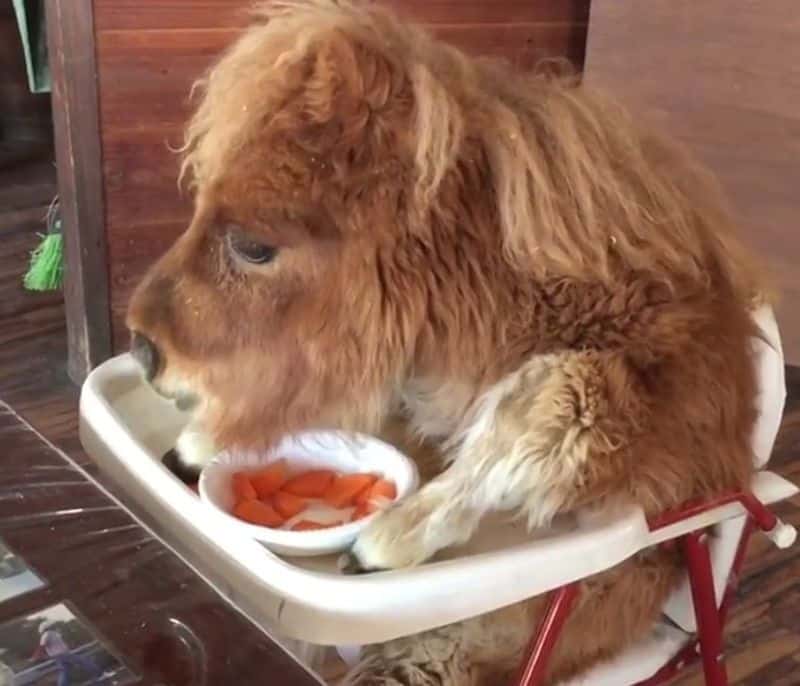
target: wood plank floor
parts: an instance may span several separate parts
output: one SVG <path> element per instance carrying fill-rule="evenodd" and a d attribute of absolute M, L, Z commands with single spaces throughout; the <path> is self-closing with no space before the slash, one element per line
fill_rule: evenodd
<path fill-rule="evenodd" d="M 25 292 L 20 286 L 29 251 L 35 246 L 42 217 L 55 190 L 53 169 L 48 150 L 19 151 L 0 147 L 0 397 L 92 473 L 95 469 L 77 441 L 77 389 L 70 384 L 65 371 L 65 334 L 63 306 L 57 294 L 36 295 Z M 743 686 L 800 686 L 800 544 L 788 551 L 775 550 L 763 537 L 755 536 L 740 586 L 740 597 L 731 616 L 726 642 L 731 683 Z M 800 369 L 788 369 L 790 399 L 771 467 L 800 484 Z M 780 506 L 780 516 L 800 527 L 800 498 Z M 700 686 L 703 682 L 696 666 L 675 681 L 679 686 Z"/>

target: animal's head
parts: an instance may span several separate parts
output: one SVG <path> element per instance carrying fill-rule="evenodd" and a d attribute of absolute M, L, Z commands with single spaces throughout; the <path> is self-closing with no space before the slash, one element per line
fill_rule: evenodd
<path fill-rule="evenodd" d="M 454 413 L 483 384 L 532 348 L 533 286 L 546 273 L 584 278 L 609 274 L 609 245 L 631 263 L 652 261 L 637 233 L 654 207 L 626 202 L 619 190 L 622 156 L 641 166 L 622 115 L 582 103 L 569 86 L 514 74 L 510 68 L 473 60 L 379 10 L 331 0 L 287 0 L 270 4 L 259 21 L 223 56 L 200 86 L 203 98 L 187 130 L 185 169 L 194 186 L 194 217 L 184 235 L 148 273 L 133 297 L 128 317 L 136 351 L 162 394 L 198 398 L 207 426 L 222 445 L 272 442 L 282 432 L 327 425 L 373 428 L 411 384 L 417 393 L 451 394 Z M 673 249 L 663 259 L 686 260 Z M 641 198 L 660 197 L 646 187 Z"/>
<path fill-rule="evenodd" d="M 204 96 L 188 128 L 185 169 L 193 183 L 195 208 L 191 225 L 164 257 L 151 268 L 131 300 L 128 317 L 135 352 L 144 363 L 155 387 L 166 396 L 198 398 L 220 443 L 258 443 L 272 440 L 276 433 L 315 425 L 376 426 L 412 374 L 438 373 L 439 364 L 468 364 L 480 347 L 477 335 L 485 314 L 476 291 L 486 288 L 481 279 L 503 252 L 491 203 L 473 203 L 489 181 L 478 174 L 479 164 L 463 170 L 474 178 L 454 179 L 456 156 L 469 147 L 460 103 L 451 94 L 461 80 L 478 78 L 464 57 L 378 10 L 364 11 L 343 3 L 303 1 L 272 4 L 260 23 L 250 29 L 214 67 L 201 85 Z M 429 211 L 436 204 L 442 217 L 433 221 Z M 463 211 L 469 211 L 468 224 L 458 225 Z M 447 203 L 440 202 L 444 185 L 449 186 Z M 484 155 L 476 143 L 470 154 Z"/>

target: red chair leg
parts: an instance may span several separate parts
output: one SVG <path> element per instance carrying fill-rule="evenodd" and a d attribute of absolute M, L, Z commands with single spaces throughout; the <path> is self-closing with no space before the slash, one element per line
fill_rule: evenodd
<path fill-rule="evenodd" d="M 698 637 L 706 682 L 706 686 L 729 686 L 722 647 L 722 628 L 716 602 L 712 569 L 708 547 L 703 532 L 694 532 L 682 537 L 681 541 L 689 570 L 690 583 L 697 626 Z"/>
<path fill-rule="evenodd" d="M 576 582 L 562 587 L 553 592 L 544 617 L 528 648 L 522 668 L 518 677 L 514 682 L 515 686 L 541 686 L 544 681 L 549 660 L 559 636 L 576 600 L 579 593 L 579 587 Z"/>

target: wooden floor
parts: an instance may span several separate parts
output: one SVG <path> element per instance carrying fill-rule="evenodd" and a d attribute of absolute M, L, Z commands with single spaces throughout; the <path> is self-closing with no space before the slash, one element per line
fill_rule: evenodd
<path fill-rule="evenodd" d="M 34 426 L 91 472 L 95 472 L 87 455 L 81 450 L 77 437 L 77 389 L 70 384 L 65 371 L 65 332 L 62 303 L 57 294 L 37 295 L 24 292 L 20 284 L 29 251 L 34 247 L 46 208 L 55 192 L 53 169 L 48 150 L 22 150 L 0 146 L 0 398 L 29 420 Z M 731 616 L 726 639 L 731 684 L 751 686 L 791 686 L 800 684 L 800 544 L 788 551 L 777 551 L 761 537 L 755 536 L 740 587 L 740 598 Z M 800 369 L 788 369 L 790 401 L 771 467 L 800 484 Z M 780 506 L 780 515 L 800 528 L 800 498 Z M 683 686 L 699 686 L 703 683 L 695 668 L 674 682 Z"/>

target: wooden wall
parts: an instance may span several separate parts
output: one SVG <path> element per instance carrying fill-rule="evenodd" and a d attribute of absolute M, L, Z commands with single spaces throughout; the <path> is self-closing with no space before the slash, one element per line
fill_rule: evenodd
<path fill-rule="evenodd" d="M 190 212 L 189 200 L 179 194 L 176 183 L 177 157 L 169 150 L 181 142 L 181 127 L 188 113 L 187 97 L 191 84 L 222 49 L 234 39 L 246 21 L 247 0 L 94 0 L 107 238 L 114 347 L 118 350 L 127 346 L 128 336 L 121 321 L 131 289 L 149 263 L 169 246 L 186 225 Z M 473 52 L 506 56 L 522 66 L 530 66 L 544 57 L 566 56 L 579 65 L 583 61 L 589 0 L 384 0 L 415 19 L 432 26 L 439 35 Z"/>
<path fill-rule="evenodd" d="M 800 130 L 800 7 L 796 0 L 772 0 L 768 2 L 717 0 L 650 0 L 643 12 L 641 0 L 593 0 L 584 79 L 608 88 L 652 121 L 685 141 L 719 175 L 741 220 L 745 240 L 764 257 L 782 292 L 778 311 L 787 361 L 800 364 Z"/>

